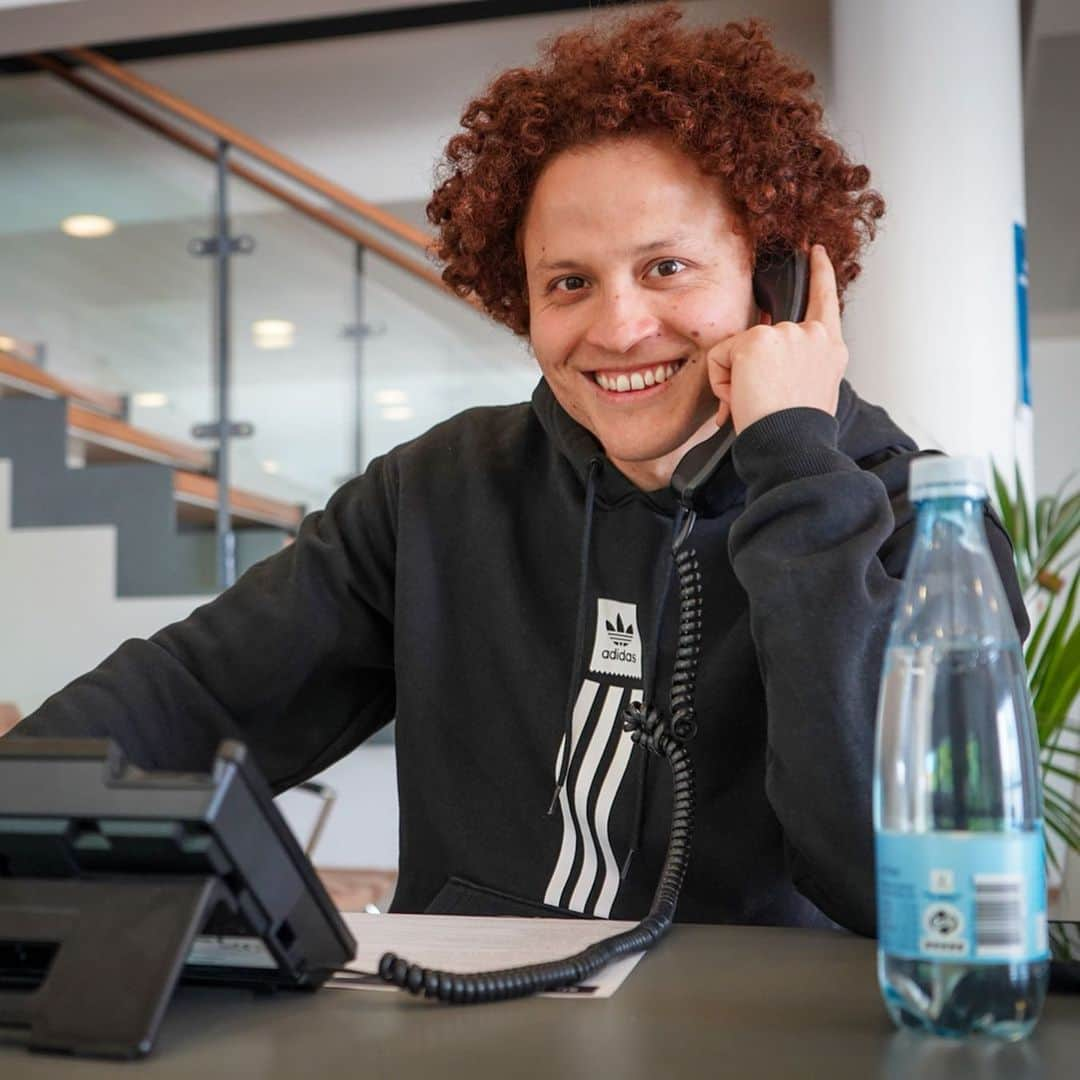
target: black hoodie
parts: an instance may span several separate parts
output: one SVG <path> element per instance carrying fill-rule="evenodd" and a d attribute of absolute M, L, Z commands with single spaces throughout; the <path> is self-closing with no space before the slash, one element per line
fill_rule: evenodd
<path fill-rule="evenodd" d="M 643 493 L 608 462 L 595 438 L 566 414 L 542 381 L 529 405 L 473 409 L 377 459 L 304 523 L 294 545 L 258 565 L 217 599 L 147 640 L 132 640 L 48 701 L 18 728 L 20 734 L 110 734 L 141 766 L 199 770 L 226 735 L 245 739 L 277 792 L 301 781 L 343 756 L 395 716 L 400 814 L 400 871 L 393 911 L 578 914 L 638 918 L 647 912 L 666 848 L 671 788 L 666 766 L 656 761 L 644 772 L 619 717 L 655 668 L 656 703 L 666 708 L 677 620 L 675 593 L 663 604 L 677 498 L 672 490 Z M 869 935 L 875 931 L 871 783 L 875 711 L 884 646 L 914 529 L 905 483 L 915 446 L 881 409 L 864 403 L 843 383 L 836 418 L 808 407 L 780 411 L 748 427 L 699 498 L 692 537 L 703 577 L 703 644 L 696 698 L 699 732 L 690 745 L 697 776 L 697 831 L 677 917 L 682 921 L 844 926 Z M 1004 531 L 988 516 L 990 540 L 1022 634 L 1028 627 Z M 564 720 L 575 738 L 564 770 Z M 639 829 L 641 846 L 619 877 Z M 558 775 L 566 780 L 548 814 Z"/>

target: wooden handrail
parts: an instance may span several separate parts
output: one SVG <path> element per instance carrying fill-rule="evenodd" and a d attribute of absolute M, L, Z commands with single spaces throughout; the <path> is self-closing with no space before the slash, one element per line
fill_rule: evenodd
<path fill-rule="evenodd" d="M 0 350 L 0 384 L 16 386 L 24 391 L 50 397 L 64 397 L 74 399 L 92 408 L 109 415 L 119 417 L 125 413 L 123 396 L 106 391 L 90 388 L 57 376 L 5 351 Z"/>
<path fill-rule="evenodd" d="M 324 226 L 376 253 L 406 272 L 459 299 L 458 295 L 444 283 L 437 271 L 402 252 L 349 221 L 337 217 L 325 208 L 310 202 L 231 157 L 227 163 L 230 172 Z M 40 54 L 30 54 L 27 59 L 145 127 L 209 161 L 215 161 L 215 150 L 177 126 L 162 119 L 150 111 L 95 83 L 50 57 Z M 479 310 L 479 302 L 472 296 L 463 299 Z"/>
<path fill-rule="evenodd" d="M 303 507 L 246 491 L 231 488 L 229 492 L 230 514 L 238 517 L 294 532 L 298 529 L 304 514 Z M 212 510 L 217 508 L 219 484 L 214 478 L 177 470 L 173 475 L 174 481 L 174 495 L 178 501 Z"/>
<path fill-rule="evenodd" d="M 234 146 L 303 185 L 320 193 L 332 201 L 383 228 L 397 237 L 426 251 L 431 240 L 429 235 L 392 215 L 254 138 L 130 71 L 97 52 L 84 47 L 65 49 L 66 53 L 133 92 Z"/>
<path fill-rule="evenodd" d="M 67 414 L 68 433 L 118 452 L 178 467 L 205 472 L 213 471 L 213 455 L 209 451 L 135 427 L 122 421 L 91 412 L 76 405 L 69 404 Z"/>

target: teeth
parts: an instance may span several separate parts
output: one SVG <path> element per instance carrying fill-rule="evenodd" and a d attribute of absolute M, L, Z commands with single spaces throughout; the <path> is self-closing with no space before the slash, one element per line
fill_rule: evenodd
<path fill-rule="evenodd" d="M 665 382 L 674 375 L 682 363 L 682 359 L 675 363 L 661 364 L 652 369 L 630 374 L 621 373 L 617 375 L 611 375 L 601 372 L 594 373 L 596 381 L 604 390 L 618 392 L 636 391 Z"/>

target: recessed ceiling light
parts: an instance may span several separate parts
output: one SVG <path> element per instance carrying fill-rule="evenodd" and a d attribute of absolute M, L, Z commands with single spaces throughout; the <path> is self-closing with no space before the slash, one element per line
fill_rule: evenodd
<path fill-rule="evenodd" d="M 280 464 L 274 460 L 267 459 L 261 462 L 261 467 L 266 474 L 273 475 L 277 475 L 280 471 Z"/>
<path fill-rule="evenodd" d="M 167 395 L 161 392 L 136 392 L 132 397 L 133 404 L 140 407 L 149 408 L 160 408 L 166 406 L 169 400 Z"/>
<path fill-rule="evenodd" d="M 102 215 L 80 214 L 70 216 L 63 220 L 61 224 L 62 231 L 69 236 L 81 238 L 95 238 L 107 236 L 116 230 L 116 222 Z"/>
<path fill-rule="evenodd" d="M 414 411 L 412 407 L 407 405 L 393 405 L 382 408 L 382 415 L 384 419 L 394 421 L 402 421 L 414 418 Z"/>
<path fill-rule="evenodd" d="M 405 391 L 398 389 L 389 388 L 376 391 L 374 395 L 374 399 L 375 403 L 381 406 L 385 406 L 405 404 L 408 399 Z"/>
<path fill-rule="evenodd" d="M 264 319 L 256 321 L 252 325 L 253 341 L 256 347 L 264 349 L 276 349 L 292 347 L 295 339 L 295 324 L 289 321 L 280 319 Z"/>

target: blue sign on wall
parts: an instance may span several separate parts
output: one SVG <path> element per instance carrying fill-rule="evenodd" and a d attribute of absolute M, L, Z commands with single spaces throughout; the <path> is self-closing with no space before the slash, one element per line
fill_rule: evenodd
<path fill-rule="evenodd" d="M 1031 406 L 1028 306 L 1028 264 L 1026 254 L 1026 233 L 1025 226 L 1019 223 L 1014 223 L 1014 239 L 1018 349 L 1018 397 L 1021 404 Z"/>

